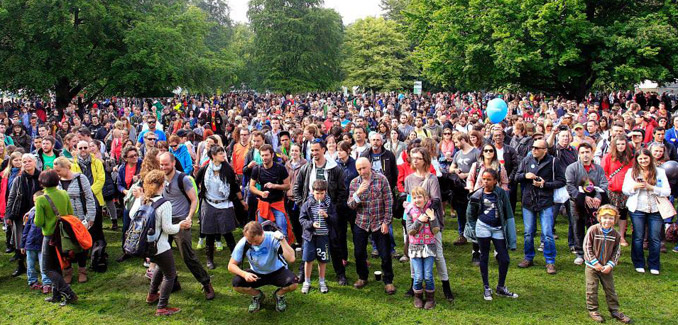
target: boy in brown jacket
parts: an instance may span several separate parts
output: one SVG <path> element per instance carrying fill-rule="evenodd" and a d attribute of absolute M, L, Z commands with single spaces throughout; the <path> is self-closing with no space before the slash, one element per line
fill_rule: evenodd
<path fill-rule="evenodd" d="M 619 306 L 618 299 L 614 285 L 612 270 L 617 264 L 620 253 L 620 244 L 621 236 L 615 231 L 614 227 L 619 217 L 619 212 L 614 206 L 607 204 L 600 207 L 597 212 L 597 218 L 599 223 L 590 227 L 584 239 L 583 243 L 584 257 L 586 265 L 585 271 L 586 291 L 586 302 L 590 317 L 597 322 L 604 322 L 604 319 L 598 310 L 598 289 L 599 283 L 602 284 L 611 316 L 623 323 L 631 323 L 631 319 L 619 311 Z"/>

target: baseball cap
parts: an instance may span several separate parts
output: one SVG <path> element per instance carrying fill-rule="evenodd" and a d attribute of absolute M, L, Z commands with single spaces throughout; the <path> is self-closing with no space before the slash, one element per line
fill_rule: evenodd
<path fill-rule="evenodd" d="M 583 128 L 582 129 L 584 128 L 582 124 L 578 123 L 572 128 L 575 130 L 579 128 Z"/>

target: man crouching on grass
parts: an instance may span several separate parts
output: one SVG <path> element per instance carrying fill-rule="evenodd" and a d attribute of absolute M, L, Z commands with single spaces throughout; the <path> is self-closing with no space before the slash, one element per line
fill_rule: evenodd
<path fill-rule="evenodd" d="M 243 232 L 243 237 L 237 244 L 229 261 L 228 270 L 235 275 L 232 281 L 235 291 L 252 296 L 252 301 L 247 311 L 252 313 L 258 311 L 264 298 L 263 291 L 255 289 L 265 285 L 272 285 L 279 288 L 273 293 L 276 303 L 276 311 L 283 312 L 286 308 L 285 294 L 295 290 L 297 286 L 294 273 L 287 268 L 288 263 L 293 263 L 295 259 L 295 253 L 280 231 L 273 232 L 265 231 L 260 223 L 252 221 L 245 225 Z M 239 266 L 246 256 L 251 268 L 243 271 Z"/>

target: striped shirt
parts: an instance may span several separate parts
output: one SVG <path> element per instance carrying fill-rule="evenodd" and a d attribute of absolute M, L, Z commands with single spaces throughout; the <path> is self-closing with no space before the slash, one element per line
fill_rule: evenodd
<path fill-rule="evenodd" d="M 379 231 L 382 224 L 390 224 L 392 220 L 393 199 L 391 189 L 387 178 L 383 175 L 373 171 L 372 172 L 369 188 L 365 192 L 360 195 L 355 194 L 363 180 L 360 176 L 352 180 L 349 187 L 349 196 L 347 204 L 352 209 L 356 210 L 356 226 L 366 231 L 371 232 Z"/>
<path fill-rule="evenodd" d="M 319 215 L 319 211 L 323 209 L 326 213 L 329 209 L 329 206 L 331 201 L 328 195 L 326 195 L 324 200 L 321 202 L 316 201 L 312 195 L 308 200 L 312 200 L 310 207 L 312 214 L 313 222 L 321 224 L 319 228 L 315 228 L 314 235 L 319 236 L 325 236 L 329 234 L 327 223 L 327 219 Z"/>

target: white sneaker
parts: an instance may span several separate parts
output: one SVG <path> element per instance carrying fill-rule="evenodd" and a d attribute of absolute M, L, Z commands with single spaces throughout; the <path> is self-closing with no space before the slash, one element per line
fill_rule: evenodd
<path fill-rule="evenodd" d="M 543 252 L 544 250 L 544 243 L 540 243 L 540 244 L 537 250 L 540 252 Z"/>
<path fill-rule="evenodd" d="M 582 265 L 584 263 L 584 259 L 581 257 L 579 256 L 574 259 L 574 264 L 577 265 Z"/>
<path fill-rule="evenodd" d="M 660 274 L 659 270 L 651 269 L 650 272 L 652 275 L 658 275 Z"/>
<path fill-rule="evenodd" d="M 319 289 L 322 294 L 323 292 L 323 294 L 328 292 L 329 290 L 327 284 L 326 286 L 326 282 L 320 282 L 319 285 Z"/>
<path fill-rule="evenodd" d="M 304 282 L 301 290 L 302 294 L 307 294 L 309 293 L 311 284 L 308 282 Z"/>
<path fill-rule="evenodd" d="M 197 243 L 196 249 L 201 250 L 199 249 L 203 249 L 205 246 L 205 238 L 199 238 L 198 245 Z"/>
<path fill-rule="evenodd" d="M 639 273 L 645 273 L 645 269 L 643 268 L 635 268 L 635 271 Z"/>
<path fill-rule="evenodd" d="M 217 252 L 218 251 L 223 251 L 224 248 L 222 243 L 221 241 L 217 241 L 215 244 Z"/>

